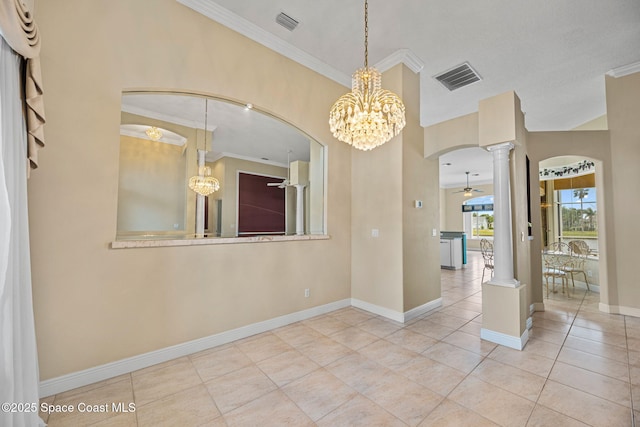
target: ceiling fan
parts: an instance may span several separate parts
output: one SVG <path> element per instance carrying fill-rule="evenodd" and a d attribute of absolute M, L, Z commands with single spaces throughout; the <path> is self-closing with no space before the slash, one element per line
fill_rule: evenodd
<path fill-rule="evenodd" d="M 473 189 L 473 188 L 469 186 L 469 173 L 471 173 L 467 171 L 466 174 L 466 183 L 467 181 L 466 187 L 459 191 L 453 192 L 456 193 L 464 193 L 464 197 L 469 197 L 473 195 L 474 191 L 480 193 L 484 191 L 477 189 Z"/>
<path fill-rule="evenodd" d="M 276 186 L 279 188 L 284 188 L 290 185 L 290 155 L 292 152 L 292 150 L 288 150 L 287 155 L 287 178 L 286 178 L 281 182 L 273 182 L 267 183 L 267 186 Z"/>

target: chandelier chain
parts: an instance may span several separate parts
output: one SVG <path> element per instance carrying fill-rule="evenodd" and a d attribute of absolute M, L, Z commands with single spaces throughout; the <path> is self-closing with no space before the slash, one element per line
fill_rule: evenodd
<path fill-rule="evenodd" d="M 218 180 L 211 175 L 211 168 L 204 163 L 204 156 L 207 151 L 207 137 L 208 115 L 208 98 L 205 98 L 204 136 L 204 138 L 200 138 L 196 135 L 196 153 L 198 164 L 198 173 L 190 178 L 188 184 L 190 189 L 202 196 L 208 196 L 214 192 L 219 190 L 220 184 Z M 204 145 L 203 150 L 199 150 L 200 139 L 204 139 Z M 202 160 L 204 164 L 200 167 L 201 155 L 203 156 Z"/>
<path fill-rule="evenodd" d="M 365 41 L 364 39 L 365 50 L 364 67 L 367 68 L 368 66 L 368 0 L 365 0 L 365 22 L 364 20 L 365 26 Z"/>
<path fill-rule="evenodd" d="M 204 148 L 206 152 L 207 146 L 207 135 L 208 107 L 208 98 L 205 98 L 205 111 L 204 130 Z"/>

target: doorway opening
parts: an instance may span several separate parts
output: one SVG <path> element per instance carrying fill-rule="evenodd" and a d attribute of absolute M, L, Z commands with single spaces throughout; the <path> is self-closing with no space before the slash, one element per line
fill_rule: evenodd
<path fill-rule="evenodd" d="M 602 172 L 596 168 L 598 162 L 588 158 L 573 156 L 560 156 L 539 161 L 539 185 L 543 283 L 543 287 L 547 286 L 546 280 L 563 281 L 572 289 L 579 289 L 600 294 L 600 286 L 606 278 L 606 273 L 602 267 L 606 264 L 603 259 L 606 255 L 601 249 L 603 240 L 604 224 L 603 205 L 601 180 L 598 175 Z M 547 289 L 542 293 L 547 299 Z M 549 274 L 555 269 L 555 274 Z M 547 265 L 552 262 L 556 264 Z"/>

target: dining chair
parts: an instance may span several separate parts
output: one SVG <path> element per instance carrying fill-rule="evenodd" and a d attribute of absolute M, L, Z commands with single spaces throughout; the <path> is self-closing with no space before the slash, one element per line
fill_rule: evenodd
<path fill-rule="evenodd" d="M 585 267 L 587 256 L 589 252 L 589 248 L 585 241 L 579 240 L 571 241 L 568 245 L 570 249 L 570 260 L 565 264 L 564 271 L 570 275 L 572 282 L 572 286 L 575 287 L 574 278 L 574 274 L 582 274 L 588 291 L 590 290 Z"/>
<path fill-rule="evenodd" d="M 552 253 L 562 255 L 570 256 L 572 251 L 568 243 L 557 241 L 559 242 L 553 242 L 549 244 L 548 249 L 548 253 Z"/>
<path fill-rule="evenodd" d="M 485 270 L 489 269 L 491 273 L 491 277 L 493 277 L 494 268 L 493 253 L 493 246 L 492 242 L 487 239 L 482 239 L 480 242 L 480 247 L 482 255 L 484 261 L 484 265 L 481 282 L 484 283 L 484 278 Z"/>
<path fill-rule="evenodd" d="M 555 292 L 556 278 L 560 278 L 562 287 L 562 291 L 564 294 L 566 288 L 567 297 L 570 297 L 568 285 L 567 273 L 565 270 L 565 265 L 568 260 L 568 257 L 560 252 L 548 251 L 543 254 L 543 260 L 544 264 L 543 275 L 545 277 L 546 289 L 546 297 L 549 298 L 549 278 L 552 282 L 552 292 Z"/>
<path fill-rule="evenodd" d="M 568 243 L 570 250 L 574 253 L 589 255 L 590 251 L 591 251 L 587 243 L 583 240 L 573 240 Z"/>

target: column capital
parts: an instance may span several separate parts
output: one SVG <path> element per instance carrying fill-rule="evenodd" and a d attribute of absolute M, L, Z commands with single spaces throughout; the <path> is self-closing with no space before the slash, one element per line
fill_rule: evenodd
<path fill-rule="evenodd" d="M 489 146 L 486 147 L 487 150 L 491 152 L 494 151 L 506 149 L 508 151 L 509 151 L 515 147 L 514 143 L 512 142 L 505 142 L 503 143 L 497 144 Z"/>

